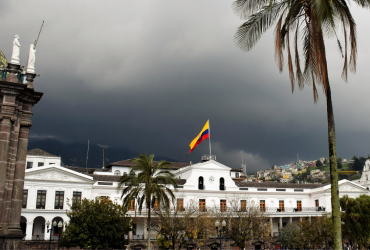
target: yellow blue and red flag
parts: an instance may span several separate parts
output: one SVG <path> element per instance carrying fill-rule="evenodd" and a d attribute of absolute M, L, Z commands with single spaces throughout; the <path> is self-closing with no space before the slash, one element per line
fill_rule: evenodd
<path fill-rule="evenodd" d="M 189 153 L 191 153 L 196 147 L 198 145 L 204 140 L 208 139 L 210 135 L 209 120 L 208 120 L 201 131 L 198 135 L 190 144 L 190 149 Z"/>

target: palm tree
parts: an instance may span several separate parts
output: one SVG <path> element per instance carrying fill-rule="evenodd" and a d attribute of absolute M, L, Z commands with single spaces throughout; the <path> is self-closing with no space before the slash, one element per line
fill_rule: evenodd
<path fill-rule="evenodd" d="M 324 36 L 336 36 L 340 52 L 344 58 L 342 78 L 347 81 L 348 66 L 353 73 L 356 69 L 357 42 L 356 37 L 356 25 L 348 7 L 349 1 L 340 0 L 237 0 L 232 4 L 235 11 L 241 18 L 247 20 L 238 29 L 234 37 L 236 44 L 242 49 L 247 51 L 252 49 L 266 30 L 271 27 L 273 23 L 277 21 L 275 33 L 275 58 L 281 73 L 283 69 L 283 49 L 287 48 L 289 75 L 293 93 L 296 80 L 301 90 L 307 84 L 312 85 L 315 104 L 318 100 L 317 86 L 321 86 L 326 96 L 328 129 L 329 154 L 331 185 L 332 213 L 334 228 L 334 249 L 341 249 L 341 228 L 338 189 L 338 180 L 336 146 L 334 117 L 328 73 Z M 301 54 L 304 60 L 304 68 L 302 73 L 300 62 L 300 54 L 298 48 L 298 38 L 303 42 Z M 359 6 L 369 8 L 370 0 L 352 0 Z M 337 36 L 337 30 L 341 26 L 344 37 L 344 49 Z M 291 42 L 294 42 L 295 72 L 290 48 Z M 349 63 L 347 46 L 348 42 L 350 50 Z"/>
<path fill-rule="evenodd" d="M 173 175 L 169 170 L 171 163 L 166 161 L 153 162 L 154 155 L 139 154 L 140 156 L 129 160 L 135 164 L 131 167 L 130 174 L 126 176 L 122 176 L 119 181 L 119 188 L 123 187 L 121 198 L 123 198 L 123 206 L 128 207 L 132 206 L 132 201 L 138 200 L 138 210 L 140 214 L 143 208 L 143 204 L 145 204 L 148 214 L 147 220 L 148 242 L 147 249 L 150 249 L 150 229 L 151 209 L 155 203 L 165 208 L 169 207 L 171 202 L 174 202 L 175 197 L 170 187 L 177 188 L 177 182 Z"/>

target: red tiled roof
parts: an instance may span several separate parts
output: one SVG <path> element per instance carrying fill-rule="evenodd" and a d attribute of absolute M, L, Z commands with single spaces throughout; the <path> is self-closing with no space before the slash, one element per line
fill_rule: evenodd
<path fill-rule="evenodd" d="M 304 184 L 286 183 L 268 182 L 269 183 L 264 182 L 258 183 L 260 182 L 249 182 L 239 181 L 235 181 L 235 184 L 239 187 L 257 187 L 276 188 L 301 188 L 311 189 L 321 187 L 326 185 L 328 184 Z"/>
<path fill-rule="evenodd" d="M 38 148 L 34 148 L 36 149 L 29 150 L 27 151 L 27 155 L 40 156 L 45 156 L 54 157 L 58 157 L 56 156 L 51 154 L 45 151 Z"/>
<path fill-rule="evenodd" d="M 123 161 L 113 162 L 115 163 L 111 163 L 105 168 L 111 168 L 113 166 L 125 166 L 130 167 L 135 165 L 135 163 L 134 162 L 130 162 L 130 160 L 121 160 Z M 171 169 L 176 170 L 181 168 L 186 167 L 190 165 L 190 163 L 189 163 L 171 162 Z M 158 161 L 153 161 L 153 163 L 154 165 L 158 163 Z"/>

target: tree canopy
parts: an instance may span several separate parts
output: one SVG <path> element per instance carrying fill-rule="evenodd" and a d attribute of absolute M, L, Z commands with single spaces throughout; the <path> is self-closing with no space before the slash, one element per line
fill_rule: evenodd
<path fill-rule="evenodd" d="M 317 160 L 316 163 L 316 167 L 322 167 L 323 165 L 321 161 L 319 160 Z"/>
<path fill-rule="evenodd" d="M 329 240 L 332 236 L 333 232 L 333 227 L 331 218 L 325 215 L 323 216 L 314 217 L 308 218 L 303 218 L 302 221 L 288 225 L 281 230 L 279 234 L 278 241 L 282 246 L 290 248 L 309 249 L 328 249 L 328 244 Z"/>
<path fill-rule="evenodd" d="M 363 168 L 365 164 L 365 161 L 368 159 L 364 157 L 359 157 L 353 156 L 352 158 L 354 161 L 352 167 L 352 168 L 354 171 L 358 171 L 362 172 Z"/>
<path fill-rule="evenodd" d="M 90 200 L 85 199 L 80 202 L 73 202 L 71 209 L 67 211 L 67 215 L 69 218 L 69 222 L 65 230 L 62 234 L 61 241 L 61 245 L 68 248 L 73 247 L 79 247 L 82 249 L 124 249 L 124 247 L 128 242 L 123 236 L 131 230 L 130 225 L 130 217 L 126 217 L 126 209 L 119 205 L 115 204 L 111 201 L 107 200 L 102 200 L 98 199 Z"/>
<path fill-rule="evenodd" d="M 123 198 L 123 206 L 127 208 L 131 207 L 135 204 L 137 204 L 137 208 L 140 214 L 143 209 L 143 204 L 146 208 L 148 214 L 147 219 L 148 230 L 150 234 L 151 218 L 151 212 L 153 208 L 169 208 L 171 204 L 175 201 L 175 196 L 171 188 L 177 188 L 177 182 L 172 172 L 169 170 L 171 163 L 167 161 L 160 161 L 154 164 L 154 155 L 139 154 L 141 155 L 129 161 L 135 164 L 131 168 L 129 175 L 120 177 L 118 189 L 123 188 L 121 197 Z M 148 249 L 150 249 L 150 237 L 148 237 Z"/>
<path fill-rule="evenodd" d="M 344 223 L 342 226 L 343 235 L 349 238 L 352 242 L 351 246 L 358 245 L 363 249 L 367 249 L 369 247 L 370 237 L 370 197 L 366 195 L 361 195 L 356 198 L 350 198 L 346 195 L 340 199 L 340 203 L 342 210 L 342 222 Z"/>

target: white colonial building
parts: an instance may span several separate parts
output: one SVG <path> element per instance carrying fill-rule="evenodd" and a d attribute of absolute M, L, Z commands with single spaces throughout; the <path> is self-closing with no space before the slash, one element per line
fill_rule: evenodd
<path fill-rule="evenodd" d="M 199 208 L 227 206 L 227 197 L 239 196 L 241 204 L 247 199 L 260 206 L 262 211 L 266 211 L 270 219 L 271 235 L 277 235 L 279 228 L 284 226 L 288 223 L 299 220 L 304 217 L 318 216 L 331 211 L 331 198 L 330 185 L 312 184 L 296 184 L 267 182 L 261 183 L 247 182 L 239 176 L 242 171 L 231 168 L 220 163 L 211 158 L 195 164 L 187 163 L 172 163 L 172 170 L 178 180 L 179 187 L 176 192 L 178 203 L 185 204 L 192 202 L 199 203 Z M 110 164 L 104 169 L 92 169 L 60 166 L 61 159 L 38 149 L 29 151 L 27 159 L 27 167 L 25 177 L 23 205 L 21 223 L 26 235 L 26 240 L 35 239 L 49 239 L 46 227 L 46 222 L 61 221 L 69 223 L 65 212 L 69 209 L 68 200 L 93 199 L 97 197 L 107 197 L 115 202 L 121 202 L 120 192 L 117 188 L 120 176 L 128 174 L 132 165 L 128 160 L 117 162 Z M 342 179 L 339 183 L 340 196 L 347 195 L 354 198 L 362 194 L 369 194 L 369 190 L 359 184 Z M 136 230 L 136 237 L 143 239 L 147 238 L 145 226 L 138 223 Z M 129 211 L 130 215 L 134 215 L 135 211 Z"/>

